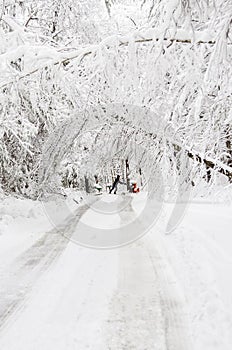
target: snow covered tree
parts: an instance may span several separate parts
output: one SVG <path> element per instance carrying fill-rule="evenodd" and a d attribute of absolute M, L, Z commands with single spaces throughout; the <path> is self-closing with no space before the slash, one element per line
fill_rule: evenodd
<path fill-rule="evenodd" d="M 115 142 L 121 137 L 125 151 L 123 157 L 133 153 L 132 139 L 153 154 L 153 165 L 147 164 L 146 155 L 142 152 L 137 160 L 140 165 L 155 172 L 157 165 L 161 167 L 164 178 L 171 172 L 178 176 L 181 162 L 188 158 L 192 167 L 184 175 L 185 180 L 196 184 L 203 178 L 212 184 L 216 183 L 220 172 L 228 181 L 232 181 L 231 155 L 232 95 L 231 68 L 232 44 L 231 22 L 232 6 L 230 1 L 211 1 L 201 0 L 197 2 L 181 0 L 120 1 L 80 2 L 75 6 L 70 2 L 49 1 L 45 7 L 43 1 L 35 4 L 29 1 L 10 3 L 1 10 L 1 64 L 0 68 L 1 138 L 1 183 L 5 190 L 26 193 L 21 189 L 30 186 L 29 195 L 36 192 L 40 184 L 51 181 L 51 173 L 58 171 L 57 161 L 73 151 L 75 137 L 88 126 L 97 132 L 101 130 L 97 139 L 93 138 L 92 143 L 97 148 L 104 144 L 104 139 L 108 136 L 108 147 L 121 147 L 122 143 Z M 42 169 L 49 153 L 48 148 L 41 147 L 47 139 L 53 153 L 50 174 Z M 104 148 L 95 161 L 103 161 Z M 64 131 L 53 135 L 54 126 Z M 138 114 L 133 107 L 129 112 L 126 106 L 138 106 Z M 63 147 L 57 142 L 66 142 L 67 147 Z M 75 132 L 69 133 L 75 127 Z"/>

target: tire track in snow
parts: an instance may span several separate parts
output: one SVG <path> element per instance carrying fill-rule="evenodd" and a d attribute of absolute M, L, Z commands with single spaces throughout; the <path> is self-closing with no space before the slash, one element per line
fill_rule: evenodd
<path fill-rule="evenodd" d="M 159 295 L 165 329 L 166 349 L 169 350 L 188 350 L 192 349 L 192 343 L 189 331 L 189 327 L 188 316 L 186 312 L 186 302 L 172 268 L 170 264 L 164 256 L 159 250 L 160 246 L 155 246 L 155 241 L 149 237 L 146 243 L 147 247 L 147 251 L 153 268 L 157 275 L 159 290 Z"/>
<path fill-rule="evenodd" d="M 75 216 L 68 220 L 64 227 L 47 232 L 34 243 L 30 248 L 11 263 L 6 270 L 0 270 L 0 282 L 1 286 L 0 291 L 0 332 L 10 321 L 11 317 L 16 316 L 18 312 L 20 312 L 24 305 L 35 282 L 50 266 L 60 255 L 65 249 L 73 232 L 73 227 L 76 227 L 78 222 L 84 213 L 88 210 L 89 206 L 87 205 L 83 205 L 76 211 Z"/>
<path fill-rule="evenodd" d="M 186 350 L 191 349 L 191 342 L 188 336 L 188 326 L 183 297 L 178 290 L 178 285 L 169 263 L 157 249 L 155 238 L 148 235 L 145 238 L 119 250 L 119 274 L 118 287 L 111 301 L 109 316 L 106 325 L 106 336 L 107 349 L 114 350 L 154 350 Z M 127 209 L 131 220 L 131 210 L 133 210 L 130 202 Z"/>
<path fill-rule="evenodd" d="M 110 312 L 106 327 L 107 349 L 114 350 L 118 349 L 123 350 L 128 350 L 137 349 L 135 350 L 156 349 L 164 350 L 167 348 L 161 345 L 165 343 L 165 335 L 161 304 L 160 306 L 159 290 L 157 287 L 157 275 L 154 274 L 152 265 L 150 263 L 145 249 L 141 248 L 138 243 L 132 247 L 122 248 L 120 252 L 119 275 L 118 287 L 112 299 L 110 307 Z"/>

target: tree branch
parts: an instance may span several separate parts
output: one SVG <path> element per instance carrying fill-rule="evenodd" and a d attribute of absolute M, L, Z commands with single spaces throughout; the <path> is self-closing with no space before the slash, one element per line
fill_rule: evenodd
<path fill-rule="evenodd" d="M 221 174 L 225 175 L 228 179 L 231 183 L 232 181 L 232 167 L 229 166 L 217 160 L 207 157 L 207 158 L 197 152 L 193 150 L 188 149 L 188 148 L 181 144 L 179 144 L 169 138 L 168 139 L 168 140 L 173 146 L 176 151 L 179 152 L 183 150 L 188 157 L 197 162 L 206 166 L 206 169 L 212 169 Z M 148 132 L 140 127 L 140 133 L 141 131 L 144 138 L 144 139 L 148 136 L 149 138 L 153 140 L 157 139 L 158 135 L 151 132 L 151 133 Z M 137 126 L 131 125 L 129 126 L 135 129 L 133 130 L 137 130 Z"/>
<path fill-rule="evenodd" d="M 77 59 L 81 62 L 86 57 L 90 55 L 95 52 L 99 47 L 104 46 L 109 49 L 111 47 L 115 46 L 115 42 L 118 42 L 118 47 L 124 46 L 128 46 L 132 36 L 120 36 L 122 37 L 116 35 L 103 40 L 97 45 L 91 45 L 84 49 L 80 50 L 75 50 L 68 54 L 65 58 L 63 53 L 61 55 L 62 59 L 58 60 L 54 60 L 54 62 L 47 63 L 36 68 L 30 71 L 20 75 L 17 75 L 15 78 L 3 83 L 0 87 L 0 89 L 8 86 L 6 85 L 12 84 L 19 80 L 21 80 L 37 72 L 42 69 L 46 68 L 50 66 L 54 66 L 62 64 L 67 65 L 72 60 Z M 161 39 L 165 42 L 172 43 L 174 42 L 186 44 L 209 44 L 213 45 L 216 43 L 215 40 L 211 40 L 205 41 L 201 39 L 193 41 L 192 39 L 188 38 L 184 39 L 178 38 L 170 38 L 166 37 L 162 39 L 155 37 L 155 34 L 145 37 L 146 33 L 141 33 L 137 32 L 137 39 L 135 38 L 134 42 L 138 44 L 152 42 L 159 42 Z"/>

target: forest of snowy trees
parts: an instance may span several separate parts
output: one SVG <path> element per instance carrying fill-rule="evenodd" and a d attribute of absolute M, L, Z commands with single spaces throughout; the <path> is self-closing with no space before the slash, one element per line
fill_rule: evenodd
<path fill-rule="evenodd" d="M 119 154 L 121 158 L 133 161 L 150 177 L 161 171 L 165 180 L 173 173 L 173 184 L 180 178 L 185 182 L 196 186 L 203 181 L 207 187 L 221 184 L 228 187 L 232 180 L 232 0 L 111 0 L 80 0 L 76 2 L 69 0 L 1 0 L 0 9 L 0 190 L 7 194 L 14 193 L 36 199 L 43 192 L 59 185 L 56 175 L 66 171 L 65 164 L 77 167 L 80 175 L 102 168 L 107 160 Z"/>

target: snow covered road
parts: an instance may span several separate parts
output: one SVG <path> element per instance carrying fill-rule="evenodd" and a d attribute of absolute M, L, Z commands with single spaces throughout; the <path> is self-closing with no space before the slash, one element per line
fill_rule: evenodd
<path fill-rule="evenodd" d="M 151 238 L 148 237 L 130 247 L 124 248 L 119 251 L 119 266 L 118 283 L 117 288 L 111 301 L 110 312 L 108 319 L 107 336 L 108 341 L 106 349 L 168 349 L 172 350 L 177 349 L 190 349 L 191 340 L 187 337 L 188 332 L 187 327 L 187 319 L 185 315 L 185 309 L 184 300 L 178 290 L 177 283 L 169 263 L 162 258 Z"/>
<path fill-rule="evenodd" d="M 65 236 L 59 231 L 55 229 L 44 234 L 29 248 L 8 265 L 3 265 L 0 271 L 1 288 L 0 291 L 0 329 L 4 326 L 8 319 L 17 309 L 22 307 L 22 303 L 24 303 L 28 293 L 37 280 L 41 275 L 64 250 L 69 242 L 67 238 L 71 235 L 70 226 L 73 225 L 73 221 L 77 222 L 87 209 L 87 207 L 83 206 L 77 211 L 75 220 L 67 220 L 65 231 Z"/>
<path fill-rule="evenodd" d="M 203 349 L 193 347 L 191 336 L 193 332 L 190 326 L 188 302 L 191 295 L 186 296 L 181 279 L 173 265 L 173 253 L 170 259 L 159 225 L 152 229 L 142 238 L 129 245 L 117 249 L 105 250 L 86 248 L 70 240 L 75 225 L 77 230 L 81 222 L 89 222 L 96 218 L 91 210 L 82 205 L 77 213 L 75 220 L 67 221 L 65 236 L 54 230 L 45 234 L 8 266 L 2 266 L 0 273 L 0 350 L 7 350 L 83 350 L 87 349 L 96 350 L 174 350 Z M 126 196 L 123 201 L 127 209 L 110 217 L 112 225 L 125 225 L 129 217 L 122 214 L 126 211 L 131 213 L 131 220 L 135 206 Z M 221 350 L 227 349 L 226 346 L 221 348 L 214 347 Z M 187 271 L 183 266 L 183 275 Z M 213 346 L 205 349 L 214 349 Z"/>

